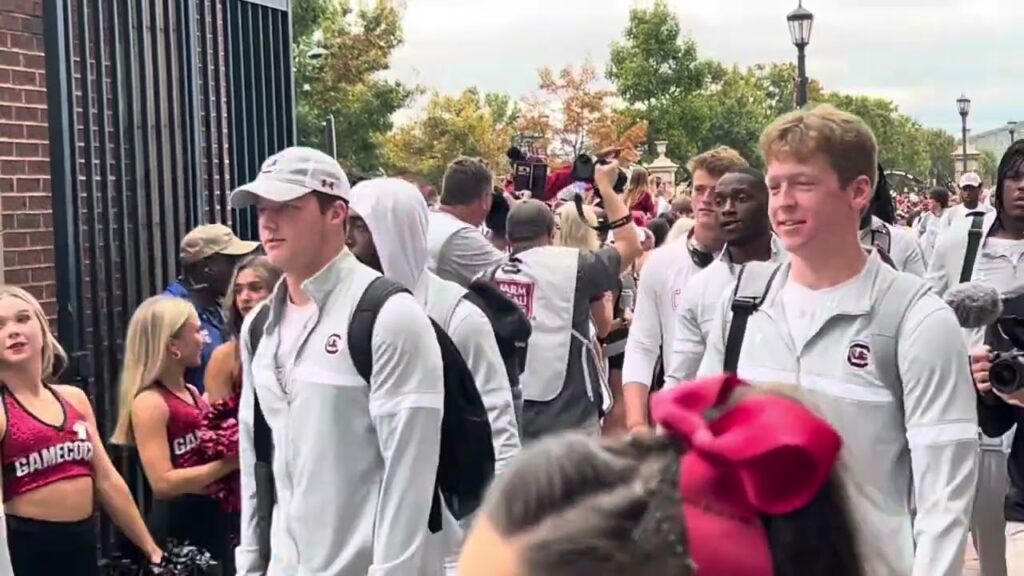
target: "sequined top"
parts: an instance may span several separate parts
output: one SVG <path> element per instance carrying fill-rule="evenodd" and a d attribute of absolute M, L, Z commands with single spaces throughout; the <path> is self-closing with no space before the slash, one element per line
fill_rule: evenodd
<path fill-rule="evenodd" d="M 94 476 L 92 459 L 94 450 L 85 416 L 55 390 L 47 386 L 48 390 L 55 396 L 61 405 L 64 417 L 60 426 L 46 423 L 26 409 L 16 397 L 5 388 L 0 388 L 7 425 L 0 449 L 2 453 L 3 493 L 5 502 L 34 490 L 62 480 L 85 476 Z"/>
<path fill-rule="evenodd" d="M 191 388 L 186 387 L 193 400 L 191 404 L 175 394 L 159 383 L 154 388 L 163 398 L 168 409 L 168 417 L 166 427 L 167 438 L 173 467 L 177 469 L 191 466 L 188 459 L 188 454 L 198 446 L 197 432 L 201 426 L 204 415 L 209 408 L 204 399 L 193 392 Z"/>

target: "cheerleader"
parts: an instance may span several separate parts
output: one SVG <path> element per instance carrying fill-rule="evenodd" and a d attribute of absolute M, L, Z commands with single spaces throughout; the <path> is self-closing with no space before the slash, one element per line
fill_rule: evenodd
<path fill-rule="evenodd" d="M 93 518 L 96 502 L 152 563 L 159 563 L 163 554 L 149 533 L 126 484 L 113 465 L 101 441 L 89 398 L 78 388 L 47 383 L 66 362 L 65 353 L 53 335 L 39 303 L 29 293 L 17 287 L 0 285 L 0 395 L 3 405 L 0 423 L 6 546 L 0 544 L 0 573 L 21 576 L 59 574 L 98 575 L 97 530 Z"/>
<path fill-rule="evenodd" d="M 228 535 L 232 532 L 230 518 L 208 494 L 210 485 L 237 469 L 237 457 L 203 463 L 196 450 L 199 444 L 198 433 L 208 405 L 195 389 L 185 383 L 185 370 L 200 365 L 204 342 L 199 319 L 193 305 L 186 300 L 169 296 L 156 296 L 146 300 L 136 310 L 128 326 L 122 372 L 118 421 L 112 440 L 117 443 L 137 445 L 142 466 L 154 496 L 153 509 L 149 517 L 150 527 L 160 542 L 168 538 L 189 542 L 206 550 L 225 568 L 224 573 L 233 573 L 233 548 Z"/>
<path fill-rule="evenodd" d="M 261 302 L 268 297 L 281 276 L 281 271 L 264 256 L 250 256 L 237 265 L 228 293 L 232 298 L 227 314 L 227 323 L 232 339 L 215 349 L 208 363 L 204 378 L 207 398 L 211 404 L 228 400 L 238 401 L 241 389 L 241 356 L 239 350 L 239 336 L 244 318 Z"/>

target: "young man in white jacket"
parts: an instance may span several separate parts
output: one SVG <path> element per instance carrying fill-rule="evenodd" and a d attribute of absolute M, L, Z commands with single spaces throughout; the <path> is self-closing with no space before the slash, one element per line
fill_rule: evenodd
<path fill-rule="evenodd" d="M 347 330 L 354 308 L 366 289 L 380 274 L 359 262 L 345 246 L 350 183 L 336 161 L 320 151 L 293 146 L 267 159 L 254 181 L 235 190 L 231 196 L 232 207 L 258 206 L 260 238 L 269 259 L 285 273 L 271 297 L 247 317 L 242 333 L 243 390 L 239 410 L 242 499 L 241 540 L 236 555 L 239 576 L 406 576 L 420 573 L 438 464 L 443 403 L 441 354 L 429 318 L 411 295 L 399 294 L 389 298 L 380 310 L 372 331 L 372 377 L 369 383 L 358 374 L 349 351 Z M 255 479 L 254 402 L 257 398 L 273 441 L 272 467 L 276 497 L 270 529 L 269 562 L 260 546 Z M 254 351 L 249 332 L 254 319 L 267 307 L 266 324 L 259 344 Z"/>
<path fill-rule="evenodd" d="M 993 436 L 982 435 L 979 474 L 972 520 L 972 535 L 981 565 L 981 576 L 1001 576 L 1020 573 L 1021 566 L 1008 565 L 1008 536 L 1010 546 L 1019 550 L 1021 545 L 1021 463 L 1024 455 L 1020 422 L 1024 413 L 1003 401 L 989 384 L 990 350 L 986 345 L 984 329 L 964 329 L 964 336 L 971 350 L 979 396 L 979 418 L 982 429 Z M 995 209 L 978 213 L 981 219 L 973 247 L 970 242 L 974 218 L 961 214 L 962 221 L 954 223 L 939 236 L 927 278 L 940 295 L 963 281 L 985 285 L 996 289 L 1011 308 L 1024 283 L 1024 193 L 1024 142 L 1009 147 L 1001 162 L 993 198 Z M 980 179 L 974 174 L 975 180 L 960 184 L 980 186 Z M 1010 429 L 1016 421 L 1017 426 L 1016 439 Z M 1017 311 L 1006 311 L 1003 315 L 1014 315 Z M 1009 555 L 1016 560 L 1019 553 Z M 1016 525 L 1007 529 L 1008 522 Z"/>
<path fill-rule="evenodd" d="M 722 295 L 735 281 L 737 271 L 742 265 L 752 261 L 785 262 L 788 255 L 772 231 L 768 213 L 768 192 L 763 173 L 745 166 L 729 172 L 719 180 L 715 195 L 719 223 L 726 243 L 719 258 L 713 263 L 690 279 L 684 290 L 685 294 L 677 315 L 672 348 L 672 359 L 665 377 L 667 388 L 695 377 L 704 354 L 706 341 L 717 312 Z"/>
<path fill-rule="evenodd" d="M 657 371 L 662 380 L 669 367 L 676 317 L 685 296 L 683 289 L 691 277 L 711 264 L 724 243 L 717 221 L 717 213 L 714 202 L 717 183 L 725 173 L 748 164 L 733 148 L 719 147 L 693 157 L 686 165 L 693 175 L 692 189 L 696 223 L 688 237 L 675 242 L 667 242 L 647 257 L 639 279 L 634 313 L 626 346 L 622 378 L 627 427 L 635 431 L 646 430 L 649 393 Z"/>
<path fill-rule="evenodd" d="M 953 311 L 919 278 L 897 271 L 882 262 L 876 252 L 869 255 L 859 240 L 859 221 L 872 197 L 877 170 L 877 144 L 869 127 L 858 117 L 824 105 L 784 115 L 764 130 L 760 146 L 767 165 L 770 221 L 791 258 L 788 264 L 750 263 L 738 282 L 740 296 L 756 292 L 760 300 L 756 307 L 738 305 L 736 311 L 750 310 L 744 333 L 727 345 L 734 319 L 731 288 L 724 297 L 699 371 L 700 375 L 721 374 L 730 356 L 740 377 L 761 384 L 787 384 L 793 387 L 843 435 L 846 484 L 857 526 L 866 573 L 893 576 L 960 576 L 976 478 L 977 442 L 975 399 L 963 339 L 948 337 L 959 330 Z M 775 278 L 751 284 L 749 293 L 742 280 L 774 269 Z"/>
<path fill-rule="evenodd" d="M 434 321 L 450 336 L 469 368 L 488 414 L 495 457 L 495 472 L 500 473 L 520 450 L 520 442 L 510 383 L 491 324 L 484 312 L 464 297 L 468 291 L 456 283 L 444 280 L 427 270 L 427 243 L 428 209 L 421 195 L 413 185 L 403 180 L 385 178 L 364 181 L 354 187 L 348 221 L 348 248 L 364 263 L 407 288 Z M 460 526 L 446 514 L 444 528 L 437 538 L 449 552 L 448 573 L 454 575 L 455 564 L 463 536 Z M 434 573 L 430 568 L 424 568 L 423 575 Z"/>

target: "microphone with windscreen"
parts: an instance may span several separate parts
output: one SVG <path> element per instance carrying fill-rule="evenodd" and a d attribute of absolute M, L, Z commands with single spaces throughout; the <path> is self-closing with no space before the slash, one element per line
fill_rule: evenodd
<path fill-rule="evenodd" d="M 945 293 L 944 300 L 953 310 L 961 327 L 966 328 L 984 328 L 997 322 L 1002 314 L 1003 306 L 1001 295 L 995 288 L 977 283 L 969 282 L 956 285 Z"/>

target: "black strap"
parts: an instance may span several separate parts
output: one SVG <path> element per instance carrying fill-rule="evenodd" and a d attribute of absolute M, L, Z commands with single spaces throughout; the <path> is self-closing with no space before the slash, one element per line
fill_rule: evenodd
<path fill-rule="evenodd" d="M 259 402 L 258 395 L 254 388 L 253 392 L 254 404 L 254 450 L 257 462 L 272 464 L 273 446 L 271 432 Z M 269 316 L 269 306 L 265 305 L 260 307 L 249 326 L 249 337 L 250 359 L 254 356 L 264 332 Z"/>
<path fill-rule="evenodd" d="M 960 283 L 969 282 L 972 278 L 974 266 L 982 238 L 982 230 L 984 213 L 971 213 L 972 218 L 970 230 L 968 232 L 968 240 L 963 265 L 960 276 Z"/>
<path fill-rule="evenodd" d="M 723 370 L 727 373 L 736 373 L 749 317 L 758 309 L 766 297 L 781 266 L 777 266 L 771 273 L 760 297 L 747 297 L 739 295 L 746 266 L 739 269 L 731 306 L 732 317 L 726 343 L 723 366 Z"/>
<path fill-rule="evenodd" d="M 349 323 L 347 336 L 348 340 L 348 346 L 352 360 L 358 374 L 369 384 L 372 376 L 373 363 L 372 336 L 375 323 L 381 309 L 388 299 L 397 294 L 410 292 L 400 284 L 384 277 L 378 277 L 369 284 L 357 303 Z"/>

